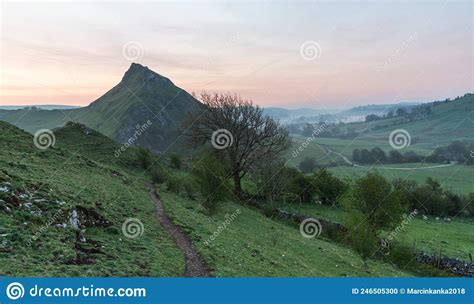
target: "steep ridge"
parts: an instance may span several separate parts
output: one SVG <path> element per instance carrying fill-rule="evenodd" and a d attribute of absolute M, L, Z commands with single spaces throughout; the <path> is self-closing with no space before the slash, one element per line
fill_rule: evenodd
<path fill-rule="evenodd" d="M 51 129 L 65 125 L 69 121 L 78 122 L 122 143 L 128 142 L 135 146 L 142 146 L 157 152 L 163 152 L 169 150 L 176 150 L 180 143 L 179 138 L 179 130 L 187 112 L 195 110 L 199 107 L 199 102 L 188 93 L 175 85 L 169 79 L 154 72 L 148 68 L 137 63 L 133 63 L 118 84 L 87 107 L 77 109 L 55 110 L 45 110 L 32 108 L 16 110 L 0 110 L 0 119 L 15 125 L 31 133 L 44 128 Z M 141 131 L 137 137 L 137 130 Z"/>

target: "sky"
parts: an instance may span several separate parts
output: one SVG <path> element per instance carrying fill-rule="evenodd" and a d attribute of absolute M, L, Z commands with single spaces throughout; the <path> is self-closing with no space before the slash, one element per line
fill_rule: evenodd
<path fill-rule="evenodd" d="M 343 108 L 356 105 L 439 100 L 474 91 L 473 84 L 474 23 L 473 1 L 196 1 L 63 2 L 14 2 L 2 1 L 0 29 L 0 105 L 62 104 L 67 105 L 87 105 L 117 84 L 132 62 L 137 62 L 170 79 L 178 86 L 189 92 L 236 92 L 262 106 Z"/>

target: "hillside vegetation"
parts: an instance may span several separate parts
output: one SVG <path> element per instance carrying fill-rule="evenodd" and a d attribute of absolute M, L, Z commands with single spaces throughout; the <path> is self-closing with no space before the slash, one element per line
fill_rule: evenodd
<path fill-rule="evenodd" d="M 169 236 L 165 233 L 155 217 L 154 206 L 147 195 L 146 184 L 148 177 L 134 165 L 133 150 L 119 161 L 112 154 L 119 145 L 100 134 L 82 125 L 70 123 L 65 127 L 55 130 L 56 146 L 43 151 L 36 149 L 31 135 L 7 123 L 0 123 L 0 134 L 3 144 L 0 155 L 1 179 L 1 199 L 0 226 L 2 230 L 0 254 L 0 274 L 14 276 L 180 276 L 184 270 L 184 257 Z M 210 217 L 204 213 L 199 202 L 185 199 L 161 187 L 159 192 L 172 219 L 190 234 L 199 251 L 218 276 L 409 276 L 411 275 L 379 261 L 370 261 L 370 270 L 364 268 L 360 257 L 349 249 L 326 241 L 303 238 L 295 227 L 268 219 L 258 212 L 229 201 L 225 203 L 215 216 Z M 143 224 L 143 235 L 133 239 L 126 237 L 122 231 L 122 224 L 129 218 L 139 219 Z M 208 245 L 204 243 L 214 232 L 218 225 L 238 209 L 239 214 L 228 228 L 213 242 Z M 83 224 L 80 241 L 70 222 L 73 209 L 79 212 L 79 221 Z"/>
<path fill-rule="evenodd" d="M 133 138 L 136 131 L 146 124 L 147 132 L 135 139 L 134 144 L 158 151 L 165 151 L 169 149 L 176 149 L 175 143 L 178 132 L 186 112 L 198 108 L 198 102 L 188 93 L 175 85 L 167 78 L 158 74 L 139 64 L 133 63 L 123 77 L 120 83 L 86 107 L 75 109 L 67 109 L 45 110 L 33 108 L 14 110 L 0 110 L 0 119 L 13 124 L 29 132 L 34 133 L 41 129 L 51 129 L 63 126 L 69 121 L 79 122 L 119 142 L 126 142 Z"/>
<path fill-rule="evenodd" d="M 0 151 L 0 275 L 22 276 L 180 276 L 184 270 L 184 262 L 182 254 L 156 220 L 153 203 L 148 198 L 144 179 L 110 163 L 100 163 L 85 156 L 88 152 L 78 154 L 65 148 L 71 140 L 84 151 L 95 149 L 95 155 L 101 155 L 100 146 L 94 145 L 88 146 L 86 134 L 82 142 L 76 134 L 82 129 L 76 127 L 58 131 L 56 139 L 57 148 L 52 147 L 43 151 L 36 148 L 33 143 L 33 136 L 11 125 L 0 122 L 0 136 L 2 144 Z M 132 239 L 123 235 L 122 224 L 129 218 L 139 219 L 144 227 L 142 236 Z M 79 239 L 76 231 L 71 226 L 70 219 L 75 209 L 82 229 Z"/>

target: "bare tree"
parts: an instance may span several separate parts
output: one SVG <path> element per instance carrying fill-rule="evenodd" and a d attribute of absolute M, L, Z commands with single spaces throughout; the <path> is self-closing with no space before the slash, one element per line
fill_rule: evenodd
<path fill-rule="evenodd" d="M 235 94 L 212 94 L 202 93 L 200 99 L 202 106 L 201 110 L 190 114 L 187 121 L 188 125 L 193 124 L 186 132 L 188 142 L 195 146 L 210 143 L 227 163 L 230 170 L 230 175 L 234 182 L 234 190 L 237 195 L 242 195 L 241 180 L 260 160 L 274 157 L 280 154 L 289 147 L 290 142 L 288 132 L 279 122 L 263 114 L 263 110 L 257 106 L 250 100 L 246 100 Z"/>

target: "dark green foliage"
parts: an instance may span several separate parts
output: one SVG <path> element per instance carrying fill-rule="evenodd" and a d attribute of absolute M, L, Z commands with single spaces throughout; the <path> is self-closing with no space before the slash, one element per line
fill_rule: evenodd
<path fill-rule="evenodd" d="M 456 193 L 450 190 L 443 190 L 440 184 L 431 178 L 428 178 L 424 184 L 419 185 L 413 181 L 406 181 L 398 179 L 393 181 L 393 185 L 398 188 L 403 197 L 403 201 L 408 202 L 411 209 L 417 209 L 421 211 L 425 214 L 440 216 L 474 216 L 474 208 L 471 206 L 474 201 L 474 193 L 470 193 L 470 195 L 464 195 Z"/>
<path fill-rule="evenodd" d="M 368 122 L 375 121 L 380 119 L 380 117 L 374 114 L 370 114 L 365 117 L 365 121 Z"/>
<path fill-rule="evenodd" d="M 188 178 L 184 178 L 186 179 L 181 180 L 182 186 L 185 194 L 187 198 L 191 200 L 195 200 L 196 199 L 197 191 L 196 186 L 193 179 Z"/>
<path fill-rule="evenodd" d="M 474 151 L 474 144 L 460 141 L 455 141 L 445 147 L 439 147 L 435 149 L 436 150 L 425 159 L 430 162 L 443 163 L 453 161 L 460 163 L 464 163 L 470 165 L 474 165 L 474 157 L 471 156 L 471 151 Z"/>
<path fill-rule="evenodd" d="M 346 225 L 349 231 L 348 238 L 353 249 L 358 252 L 363 259 L 364 263 L 376 253 L 378 249 L 378 243 L 377 232 L 373 226 L 371 226 L 370 222 L 366 220 L 364 213 L 359 210 L 354 210 L 350 215 L 346 221 Z"/>
<path fill-rule="evenodd" d="M 255 169 L 252 175 L 257 190 L 253 193 L 265 198 L 267 202 L 273 203 L 274 202 L 281 199 L 288 181 L 293 177 L 302 174 L 296 170 L 297 169 L 285 167 L 283 160 L 277 160 L 271 159 L 266 161 L 262 161 L 260 165 Z"/>
<path fill-rule="evenodd" d="M 398 225 L 405 210 L 404 202 L 402 200 L 403 197 L 398 189 L 394 187 L 382 176 L 375 172 L 370 172 L 364 177 L 357 180 L 352 190 L 345 195 L 343 199 L 343 205 L 347 212 L 346 220 L 346 225 L 349 230 L 349 237 L 352 247 L 358 252 L 364 260 L 373 255 L 378 248 L 378 241 L 380 233 L 385 229 L 388 230 Z"/>
<path fill-rule="evenodd" d="M 138 148 L 136 151 L 136 156 L 139 163 L 142 168 L 147 169 L 150 167 L 153 161 L 152 160 L 152 156 L 150 152 L 146 149 L 142 148 Z"/>
<path fill-rule="evenodd" d="M 181 190 L 181 182 L 175 175 L 171 174 L 169 174 L 167 180 L 165 181 L 166 189 L 169 191 L 174 192 L 180 194 Z"/>
<path fill-rule="evenodd" d="M 348 186 L 344 181 L 334 175 L 326 169 L 321 169 L 315 174 L 313 179 L 314 183 L 315 192 L 323 204 L 336 204 L 337 198 L 341 195 L 347 190 Z"/>
<path fill-rule="evenodd" d="M 299 169 L 304 173 L 311 173 L 315 170 L 316 166 L 316 163 L 314 159 L 315 158 L 307 157 L 301 161 L 299 165 Z"/>
<path fill-rule="evenodd" d="M 392 186 L 383 176 L 376 172 L 369 172 L 366 176 L 361 178 L 356 181 L 352 190 L 344 198 L 344 206 L 347 210 L 354 211 L 358 211 L 366 215 L 366 220 L 377 234 L 381 229 L 390 228 L 397 224 L 406 208 L 401 195 L 400 191 Z"/>
<path fill-rule="evenodd" d="M 291 179 L 287 187 L 287 191 L 292 194 L 296 195 L 298 197 L 299 203 L 310 203 L 312 200 L 315 193 L 315 189 L 312 177 L 300 173 Z"/>
<path fill-rule="evenodd" d="M 352 155 L 352 161 L 363 164 L 377 164 L 400 163 L 414 163 L 423 161 L 423 158 L 412 151 L 405 152 L 403 155 L 399 152 L 395 150 L 390 150 L 388 157 L 382 149 L 378 147 L 375 147 L 370 150 L 366 149 L 354 149 Z"/>
<path fill-rule="evenodd" d="M 215 213 L 218 207 L 218 204 L 223 201 L 227 194 L 228 185 L 226 177 L 226 170 L 222 163 L 217 159 L 211 156 L 206 156 L 196 163 L 192 170 L 193 176 L 194 176 L 203 200 L 203 207 L 211 214 Z"/>
<path fill-rule="evenodd" d="M 154 165 L 150 170 L 151 178 L 152 176 L 152 181 L 159 184 L 165 183 L 168 179 L 169 178 L 169 174 L 166 169 L 159 165 Z"/>
<path fill-rule="evenodd" d="M 180 169 L 181 167 L 182 160 L 180 155 L 176 153 L 172 153 L 169 157 L 170 163 L 171 168 L 176 169 Z"/>

